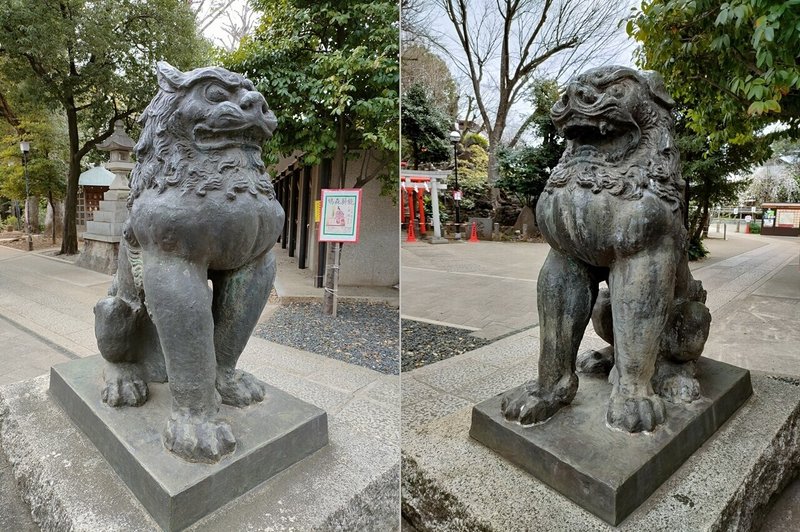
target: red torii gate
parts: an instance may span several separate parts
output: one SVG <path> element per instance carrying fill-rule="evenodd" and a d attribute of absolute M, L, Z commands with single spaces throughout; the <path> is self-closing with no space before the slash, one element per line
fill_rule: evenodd
<path fill-rule="evenodd" d="M 406 223 L 408 230 L 408 236 L 407 241 L 411 242 L 416 241 L 414 233 L 415 207 L 419 216 L 420 232 L 421 236 L 426 234 L 426 225 L 424 203 L 424 192 L 430 192 L 430 177 L 414 176 L 412 177 L 406 176 L 401 178 L 401 209 L 400 207 L 401 224 Z"/>
<path fill-rule="evenodd" d="M 439 215 L 439 194 L 447 189 L 446 181 L 450 175 L 449 171 L 431 170 L 420 171 L 416 170 L 408 170 L 401 164 L 400 177 L 402 190 L 401 195 L 400 209 L 401 223 L 407 223 L 408 233 L 407 241 L 416 242 L 414 231 L 415 207 L 420 221 L 420 234 L 427 234 L 427 227 L 424 205 L 424 193 L 430 193 L 431 205 L 433 233 L 430 243 L 444 243 L 448 241 L 442 237 Z"/>

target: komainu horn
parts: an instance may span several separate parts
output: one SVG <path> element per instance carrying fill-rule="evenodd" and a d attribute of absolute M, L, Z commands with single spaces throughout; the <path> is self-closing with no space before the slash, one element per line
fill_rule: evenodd
<path fill-rule="evenodd" d="M 574 78 L 551 112 L 552 120 L 566 140 L 565 152 L 552 173 L 537 206 L 537 219 L 541 232 L 551 247 L 538 279 L 538 311 L 540 323 L 540 353 L 538 377 L 504 394 L 501 409 L 506 419 L 527 425 L 544 421 L 573 400 L 578 386 L 576 363 L 583 372 L 608 372 L 612 388 L 607 410 L 607 422 L 611 427 L 629 432 L 652 431 L 666 420 L 664 402 L 693 402 L 702 393 L 695 377 L 695 360 L 701 355 L 709 330 L 711 316 L 705 305 L 706 293 L 700 282 L 693 279 L 688 267 L 684 193 L 685 183 L 680 174 L 679 155 L 673 139 L 673 120 L 670 111 L 674 105 L 658 73 L 637 71 L 626 67 L 610 66 L 591 69 Z M 578 356 L 579 346 L 590 318 L 598 335 L 611 346 Z"/>
<path fill-rule="evenodd" d="M 275 261 L 271 250 L 284 223 L 284 211 L 277 201 L 261 156 L 261 144 L 271 137 L 277 123 L 265 100 L 249 80 L 221 68 L 203 68 L 184 73 L 163 62 L 157 66 L 159 91 L 141 116 L 142 134 L 134 150 L 138 161 L 131 175 L 129 211 L 119 252 L 118 268 L 108 295 L 95 306 L 97 341 L 106 362 L 102 400 L 113 407 L 141 407 L 148 399 L 148 382 L 169 382 L 173 408 L 162 436 L 165 447 L 188 461 L 213 463 L 234 450 L 237 442 L 229 424 L 219 416 L 220 403 L 240 407 L 264 400 L 264 384 L 252 375 L 235 367 L 270 293 L 275 275 Z"/>

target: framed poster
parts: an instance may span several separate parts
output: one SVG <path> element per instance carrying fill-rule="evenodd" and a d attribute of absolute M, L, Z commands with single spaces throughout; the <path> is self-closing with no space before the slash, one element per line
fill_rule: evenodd
<path fill-rule="evenodd" d="M 790 210 L 781 209 L 777 211 L 777 223 L 776 221 L 778 227 L 795 227 L 794 216 L 794 212 Z"/>
<path fill-rule="evenodd" d="M 362 194 L 362 189 L 322 189 L 321 194 L 321 219 L 319 225 L 319 233 L 318 237 L 320 242 L 340 242 L 357 243 L 359 238 L 361 202 Z"/>

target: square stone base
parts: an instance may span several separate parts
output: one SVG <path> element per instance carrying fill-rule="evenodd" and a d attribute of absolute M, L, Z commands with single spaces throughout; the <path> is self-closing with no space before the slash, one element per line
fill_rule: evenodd
<path fill-rule="evenodd" d="M 101 273 L 112 275 L 117 272 L 118 256 L 120 241 L 120 236 L 114 237 L 91 234 L 86 233 L 84 236 L 84 246 L 82 251 L 76 262 L 76 265 Z"/>
<path fill-rule="evenodd" d="M 216 464 L 199 464 L 186 462 L 164 449 L 161 436 L 171 409 L 171 397 L 167 384 L 149 383 L 150 396 L 146 404 L 137 408 L 113 408 L 102 403 L 100 396 L 103 360 L 100 355 L 53 366 L 50 377 L 50 392 L 76 425 L 85 433 L 162 529 L 170 531 L 183 529 L 269 478 L 327 445 L 328 441 L 327 416 L 324 411 L 268 385 L 265 401 L 242 409 L 223 406 L 220 414 L 229 421 L 237 441 L 236 450 Z"/>
<path fill-rule="evenodd" d="M 643 502 L 743 404 L 752 393 L 749 371 L 717 361 L 701 358 L 697 365 L 703 398 L 688 405 L 667 404 L 667 422 L 651 433 L 630 434 L 611 429 L 606 424 L 606 409 L 611 387 L 606 378 L 581 375 L 577 394 L 571 405 L 563 408 L 547 421 L 530 427 L 506 421 L 501 414 L 501 394 L 476 405 L 472 413 L 471 436 L 607 522 L 617 525 Z"/>

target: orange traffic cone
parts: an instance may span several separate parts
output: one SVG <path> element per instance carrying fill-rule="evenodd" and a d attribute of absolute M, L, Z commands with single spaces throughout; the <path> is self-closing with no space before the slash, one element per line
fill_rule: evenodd
<path fill-rule="evenodd" d="M 479 242 L 477 234 L 477 231 L 476 222 L 472 223 L 471 235 L 469 239 L 468 238 L 468 242 Z"/>
<path fill-rule="evenodd" d="M 414 224 L 413 220 L 412 220 L 408 222 L 408 229 L 407 238 L 406 242 L 417 242 L 417 240 L 415 236 L 414 225 Z"/>

